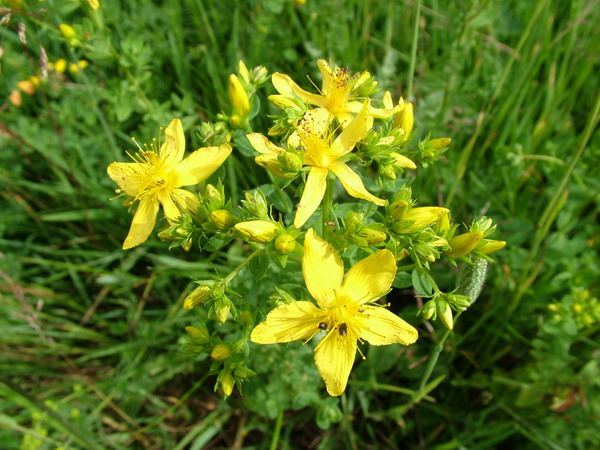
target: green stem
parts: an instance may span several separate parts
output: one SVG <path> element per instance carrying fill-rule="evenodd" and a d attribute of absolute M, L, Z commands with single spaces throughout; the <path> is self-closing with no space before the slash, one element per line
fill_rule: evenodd
<path fill-rule="evenodd" d="M 407 95 L 407 99 L 412 102 L 413 99 L 413 88 L 414 74 L 416 63 L 416 57 L 418 45 L 418 32 L 420 15 L 421 5 L 421 0 L 417 0 L 416 5 L 416 10 L 414 23 L 413 38 L 411 49 L 411 55 L 408 78 Z"/>
<path fill-rule="evenodd" d="M 223 285 L 225 285 L 231 281 L 253 258 L 257 256 L 264 251 L 264 247 L 259 247 L 252 252 L 246 259 L 230 272 L 230 273 L 227 277 L 223 279 Z"/>
<path fill-rule="evenodd" d="M 324 237 L 329 228 L 326 224 L 331 221 L 331 210 L 333 201 L 334 185 L 334 179 L 328 175 L 326 182 L 326 189 L 322 205 L 322 214 L 323 234 Z"/>
<path fill-rule="evenodd" d="M 276 450 L 282 426 L 283 420 L 283 409 L 280 409 L 279 413 L 276 420 L 275 427 L 273 434 L 273 435 L 270 446 L 270 450 Z"/>
<path fill-rule="evenodd" d="M 431 376 L 436 365 L 445 343 L 453 330 L 447 329 L 441 339 L 438 343 L 433 349 L 430 355 L 428 363 L 426 367 L 425 372 L 420 384 L 419 393 L 422 394 L 425 392 L 425 388 Z M 459 318 L 462 313 L 463 312 L 459 312 L 456 316 L 454 322 Z"/>

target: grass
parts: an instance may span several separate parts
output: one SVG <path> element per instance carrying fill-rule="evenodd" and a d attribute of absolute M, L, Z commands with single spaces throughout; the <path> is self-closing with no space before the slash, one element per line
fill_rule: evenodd
<path fill-rule="evenodd" d="M 82 1 L 25 1 L 0 29 L 2 80 L 0 176 L 2 211 L 0 218 L 0 435 L 6 448 L 406 448 L 589 448 L 599 445 L 596 429 L 600 406 L 598 343 L 599 318 L 581 326 L 583 314 L 599 314 L 592 300 L 600 289 L 599 245 L 600 137 L 597 132 L 600 106 L 598 1 L 400 2 L 310 0 L 301 7 L 285 0 L 235 1 L 227 8 L 217 1 L 105 2 L 95 13 Z M 356 365 L 348 392 L 339 400 L 326 397 L 312 364 L 310 350 L 299 346 L 251 349 L 256 375 L 243 394 L 225 400 L 213 390 L 215 378 L 208 375 L 210 360 L 181 350 L 183 328 L 201 317 L 181 311 L 181 299 L 193 288 L 190 279 L 208 279 L 214 271 L 225 274 L 242 261 L 241 247 L 199 258 L 168 250 L 155 239 L 130 252 L 119 250 L 131 218 L 113 197 L 114 192 L 104 168 L 132 148 L 131 135 L 146 140 L 173 117 L 181 117 L 188 130 L 228 107 L 227 78 L 241 57 L 249 66 L 262 65 L 303 82 L 306 73 L 316 80 L 316 58 L 329 58 L 356 71 L 371 69 L 383 89 L 414 99 L 417 128 L 454 139 L 442 162 L 421 169 L 412 186 L 421 204 L 450 205 L 459 223 L 485 214 L 499 223 L 500 237 L 509 243 L 492 266 L 481 298 L 459 321 L 450 335 L 419 322 L 420 341 L 398 360 L 397 349 L 370 347 L 367 361 Z M 90 60 L 90 67 L 24 99 L 19 109 L 6 100 L 18 82 L 39 71 L 40 45 L 51 59 Z M 227 166 L 227 190 L 232 197 L 269 180 L 242 155 Z M 56 28 L 63 22 L 91 35 L 84 48 L 68 46 Z M 413 292 L 401 291 L 404 318 L 416 311 Z M 419 389 L 429 358 L 439 356 L 428 384 Z M 258 286 L 256 296 L 269 296 L 276 272 Z M 252 279 L 240 279 L 238 289 L 252 290 Z M 19 22 L 25 24 L 26 45 L 18 37 Z M 190 132 L 192 146 L 199 147 L 199 138 Z M 258 120 L 255 128 L 264 129 L 270 122 Z"/>

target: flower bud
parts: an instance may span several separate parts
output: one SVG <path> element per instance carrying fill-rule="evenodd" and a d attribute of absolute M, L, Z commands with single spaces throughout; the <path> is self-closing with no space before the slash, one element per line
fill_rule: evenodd
<path fill-rule="evenodd" d="M 456 258 L 467 255 L 471 252 L 478 246 L 480 242 L 483 237 L 483 231 L 477 231 L 475 232 L 465 233 L 454 237 L 450 240 L 449 244 L 451 248 L 449 251 L 445 252 L 445 255 L 450 258 Z"/>
<path fill-rule="evenodd" d="M 34 84 L 31 80 L 23 80 L 25 81 L 20 81 L 17 83 L 17 87 L 24 93 L 28 95 L 32 95 L 36 92 L 36 88 Z"/>
<path fill-rule="evenodd" d="M 396 179 L 397 175 L 393 165 L 387 164 L 383 164 L 379 166 L 379 174 L 383 177 L 387 179 L 394 180 Z"/>
<path fill-rule="evenodd" d="M 451 138 L 445 137 L 443 138 L 439 138 L 433 139 L 428 142 L 429 147 L 430 147 L 436 150 L 439 150 L 447 148 L 450 144 L 451 142 Z"/>
<path fill-rule="evenodd" d="M 246 92 L 238 78 L 235 74 L 231 74 L 229 78 L 229 96 L 233 111 L 240 115 L 243 119 L 249 114 L 250 110 L 250 106 L 248 96 Z"/>
<path fill-rule="evenodd" d="M 448 208 L 438 207 L 419 207 L 412 209 L 402 217 L 401 221 L 394 223 L 392 229 L 395 233 L 402 234 L 412 233 L 420 230 L 436 222 L 449 212 Z"/>
<path fill-rule="evenodd" d="M 503 241 L 484 239 L 477 248 L 476 251 L 483 254 L 489 254 L 498 251 L 506 246 L 506 242 Z"/>
<path fill-rule="evenodd" d="M 218 209 L 223 206 L 223 199 L 220 191 L 216 187 L 211 184 L 208 184 L 205 189 L 205 193 L 206 199 L 211 207 Z"/>
<path fill-rule="evenodd" d="M 271 241 L 276 235 L 276 230 L 280 230 L 280 225 L 272 221 L 260 220 L 255 220 L 251 221 L 241 222 L 235 225 L 235 229 L 246 238 L 252 241 L 265 244 Z"/>
<path fill-rule="evenodd" d="M 228 345 L 224 344 L 218 344 L 212 349 L 211 354 L 211 358 L 218 361 L 223 361 L 230 357 L 231 353 L 231 350 Z"/>
<path fill-rule="evenodd" d="M 294 237 L 288 233 L 284 232 L 279 235 L 275 240 L 275 248 L 280 254 L 286 255 L 294 251 L 296 247 L 296 241 Z"/>
<path fill-rule="evenodd" d="M 390 155 L 394 160 L 394 161 L 393 165 L 397 168 L 404 169 L 416 169 L 417 167 L 415 163 L 410 159 L 396 152 L 392 152 Z"/>
<path fill-rule="evenodd" d="M 404 134 L 400 142 L 406 141 L 409 137 L 412 131 L 414 125 L 414 121 L 413 104 L 409 102 L 410 103 L 406 103 L 402 111 L 395 116 L 394 122 L 394 126 L 399 128 L 403 130 Z"/>
<path fill-rule="evenodd" d="M 183 309 L 188 310 L 193 308 L 198 305 L 203 303 L 209 299 L 209 295 L 211 291 L 211 288 L 207 286 L 199 286 L 191 292 L 184 300 L 183 305 Z"/>
<path fill-rule="evenodd" d="M 208 330 L 204 330 L 196 327 L 190 326 L 186 326 L 185 330 L 190 337 L 195 339 L 201 342 L 208 342 L 209 338 Z"/>
<path fill-rule="evenodd" d="M 279 160 L 277 156 L 271 155 L 259 155 L 255 157 L 255 162 L 260 166 L 268 170 L 275 175 L 284 178 L 293 178 L 296 174 L 286 172 L 284 166 Z"/>
<path fill-rule="evenodd" d="M 428 320 L 432 318 L 432 317 L 435 318 L 436 310 L 436 305 L 434 300 L 429 300 L 431 301 L 426 302 L 420 310 L 419 313 L 423 319 Z"/>
<path fill-rule="evenodd" d="M 356 235 L 366 241 L 368 245 L 375 245 L 379 244 L 383 242 L 387 239 L 387 235 L 385 232 L 367 227 L 359 231 Z"/>
<path fill-rule="evenodd" d="M 222 389 L 225 396 L 229 397 L 232 393 L 235 382 L 233 377 L 231 373 L 227 372 L 222 378 L 220 384 Z"/>
<path fill-rule="evenodd" d="M 76 38 L 77 34 L 73 27 L 67 24 L 61 24 L 60 23 L 59 28 L 63 36 L 67 39 L 69 39 Z"/>
<path fill-rule="evenodd" d="M 210 215 L 210 221 L 220 230 L 227 230 L 233 224 L 234 218 L 232 214 L 228 211 L 223 209 L 219 209 L 211 212 Z"/>
<path fill-rule="evenodd" d="M 344 219 L 344 223 L 346 230 L 350 233 L 354 233 L 363 226 L 364 220 L 364 212 L 358 212 L 350 210 L 346 215 Z"/>
<path fill-rule="evenodd" d="M 455 294 L 447 294 L 446 297 L 449 304 L 459 309 L 464 309 L 469 307 L 472 303 L 472 299 L 467 296 Z"/>
<path fill-rule="evenodd" d="M 302 161 L 300 157 L 294 153 L 285 151 L 287 152 L 280 153 L 277 158 L 282 165 L 283 169 L 288 172 L 295 172 L 299 171 L 302 167 Z"/>
<path fill-rule="evenodd" d="M 88 3 L 93 10 L 97 10 L 100 8 L 100 4 L 98 0 L 87 0 Z"/>
<path fill-rule="evenodd" d="M 64 73 L 67 68 L 67 61 L 63 58 L 59 58 L 54 64 L 54 70 L 58 73 Z"/>
<path fill-rule="evenodd" d="M 239 319 L 239 323 L 245 326 L 251 323 L 252 321 L 252 314 L 248 311 L 243 311 L 240 316 Z"/>
<path fill-rule="evenodd" d="M 9 98 L 10 101 L 14 106 L 19 107 L 22 105 L 22 97 L 20 91 L 16 89 L 10 93 Z"/>
<path fill-rule="evenodd" d="M 437 316 L 447 329 L 453 330 L 453 316 L 452 311 L 450 307 L 445 298 L 439 296 L 436 301 Z"/>
<path fill-rule="evenodd" d="M 238 63 L 238 73 L 241 79 L 241 81 L 247 85 L 251 84 L 250 74 L 245 64 L 241 59 Z"/>
<path fill-rule="evenodd" d="M 396 220 L 400 220 L 404 214 L 409 205 L 408 201 L 403 200 L 399 200 L 392 203 L 389 208 L 389 214 L 392 218 Z"/>
<path fill-rule="evenodd" d="M 216 311 L 216 316 L 217 320 L 221 323 L 225 323 L 227 321 L 231 307 L 229 303 L 230 302 L 225 302 L 218 307 Z"/>

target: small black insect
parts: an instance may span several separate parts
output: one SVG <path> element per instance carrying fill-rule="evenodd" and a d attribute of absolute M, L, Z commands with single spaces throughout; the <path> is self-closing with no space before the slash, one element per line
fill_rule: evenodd
<path fill-rule="evenodd" d="M 325 330 L 327 328 L 327 324 L 324 322 L 320 322 L 318 326 L 319 329 L 321 330 Z"/>
<path fill-rule="evenodd" d="M 341 336 L 343 336 L 347 335 L 347 324 L 345 323 L 341 323 L 338 328 L 338 331 Z"/>

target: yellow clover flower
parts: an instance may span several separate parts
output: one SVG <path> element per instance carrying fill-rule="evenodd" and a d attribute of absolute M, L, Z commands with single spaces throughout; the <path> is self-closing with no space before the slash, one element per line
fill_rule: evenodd
<path fill-rule="evenodd" d="M 334 248 L 316 235 L 311 227 L 306 234 L 302 262 L 303 275 L 309 292 L 317 302 L 317 306 L 309 301 L 297 301 L 279 306 L 268 314 L 265 321 L 256 326 L 251 335 L 251 341 L 261 344 L 269 344 L 311 339 L 322 330 L 327 333 L 319 342 L 315 349 L 315 363 L 330 395 L 339 396 L 344 392 L 358 347 L 364 340 L 373 345 L 387 345 L 397 343 L 408 345 L 414 343 L 418 336 L 417 330 L 391 312 L 375 302 L 390 290 L 396 271 L 395 258 L 389 250 L 381 250 L 359 262 L 350 269 L 344 279 L 344 267 L 340 256 Z"/>
<path fill-rule="evenodd" d="M 359 175 L 340 159 L 351 151 L 358 142 L 366 136 L 370 126 L 369 113 L 369 100 L 367 100 L 359 113 L 333 142 L 325 139 L 308 126 L 309 123 L 300 124 L 297 130 L 301 145 L 304 151 L 304 164 L 311 167 L 297 211 L 294 221 L 294 226 L 300 228 L 318 208 L 325 194 L 327 177 L 330 171 L 339 178 L 349 195 L 370 201 L 380 206 L 385 205 L 385 200 L 376 197 L 367 191 Z M 254 133 L 247 136 L 249 140 L 256 150 L 263 154 L 274 153 L 277 148 L 259 133 Z"/>
<path fill-rule="evenodd" d="M 269 100 L 276 104 L 295 104 L 294 100 L 297 96 L 305 103 L 325 109 L 344 126 L 351 122 L 354 114 L 359 113 L 363 106 L 362 102 L 357 101 L 357 95 L 354 91 L 362 85 L 371 75 L 366 71 L 358 76 L 352 76 L 348 70 L 342 68 L 332 69 L 324 59 L 316 61 L 323 78 L 322 88 L 319 95 L 305 91 L 292 80 L 288 75 L 277 73 L 272 74 L 272 82 L 279 95 L 270 95 Z M 371 117 L 380 118 L 388 118 L 397 111 L 393 109 L 382 109 L 369 106 L 368 112 Z"/>
<path fill-rule="evenodd" d="M 222 164 L 232 151 L 230 144 L 224 144 L 218 147 L 208 147 L 197 150 L 184 159 L 185 141 L 182 125 L 180 119 L 173 119 L 165 131 L 165 140 L 159 148 L 142 149 L 132 158 L 135 162 L 114 162 L 109 165 L 107 170 L 109 177 L 119 185 L 118 193 L 123 192 L 135 201 L 139 199 L 139 205 L 134 217 L 127 237 L 123 245 L 123 249 L 129 249 L 143 243 L 153 230 L 160 203 L 168 220 L 171 224 L 179 217 L 181 210 L 196 211 L 199 205 L 198 197 L 180 187 L 194 185 L 206 179 Z"/>

